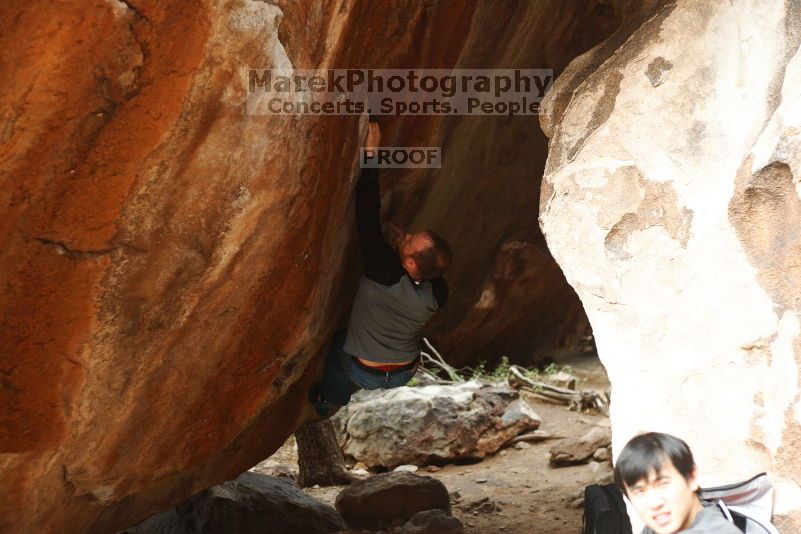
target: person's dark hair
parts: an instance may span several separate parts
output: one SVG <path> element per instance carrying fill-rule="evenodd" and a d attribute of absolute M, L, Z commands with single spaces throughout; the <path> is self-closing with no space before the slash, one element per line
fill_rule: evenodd
<path fill-rule="evenodd" d="M 450 264 L 453 256 L 451 248 L 444 238 L 435 232 L 428 230 L 424 232 L 428 242 L 428 246 L 424 249 L 412 255 L 420 275 L 423 279 L 428 280 L 439 277 Z"/>
<path fill-rule="evenodd" d="M 695 463 L 689 447 L 684 441 L 671 435 L 655 432 L 637 435 L 629 441 L 621 452 L 617 460 L 614 471 L 615 482 L 619 489 L 625 493 L 627 486 L 631 487 L 642 479 L 647 479 L 651 472 L 659 473 L 666 459 L 669 460 L 685 480 L 689 481 L 695 469 Z"/>

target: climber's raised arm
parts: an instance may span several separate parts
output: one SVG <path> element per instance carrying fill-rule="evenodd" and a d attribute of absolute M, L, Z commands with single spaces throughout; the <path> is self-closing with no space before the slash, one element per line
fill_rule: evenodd
<path fill-rule="evenodd" d="M 377 168 L 363 168 L 356 189 L 355 201 L 357 229 L 363 259 L 365 276 L 374 281 L 386 285 L 394 284 L 403 273 L 403 268 L 393 247 L 388 244 L 383 235 L 380 217 L 380 210 L 379 173 Z M 368 131 L 363 145 L 368 157 L 375 157 L 377 148 L 380 147 L 381 135 L 380 129 L 377 122 L 369 122 Z"/>

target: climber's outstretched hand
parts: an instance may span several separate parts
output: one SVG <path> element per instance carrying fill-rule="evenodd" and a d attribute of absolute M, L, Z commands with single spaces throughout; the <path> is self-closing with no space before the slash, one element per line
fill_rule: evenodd
<path fill-rule="evenodd" d="M 381 135 L 379 124 L 372 121 L 368 123 L 368 129 L 364 143 L 365 152 L 367 157 L 374 157 L 376 154 L 376 149 L 380 147 Z"/>

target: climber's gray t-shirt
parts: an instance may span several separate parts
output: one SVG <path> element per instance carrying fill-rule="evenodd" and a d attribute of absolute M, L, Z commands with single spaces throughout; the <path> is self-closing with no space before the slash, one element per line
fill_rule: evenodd
<path fill-rule="evenodd" d="M 386 286 L 362 276 L 352 310 L 346 339 L 343 349 L 348 353 L 367 360 L 388 363 L 408 362 L 415 359 L 419 354 L 423 327 L 431 316 L 437 311 L 438 307 L 432 292 L 432 282 L 416 283 L 404 274 L 394 285 Z"/>
<path fill-rule="evenodd" d="M 356 190 L 356 217 L 364 268 L 352 309 L 343 350 L 347 353 L 365 360 L 383 363 L 399 363 L 411 361 L 419 356 L 423 327 L 432 315 L 444 305 L 448 291 L 447 285 L 442 277 L 419 282 L 412 280 L 403 267 L 396 251 L 385 241 L 380 224 L 380 201 L 377 169 L 363 169 Z"/>
<path fill-rule="evenodd" d="M 689 528 L 679 532 L 682 534 L 743 534 L 740 530 L 731 523 L 714 507 L 708 507 L 699 511 L 695 519 Z M 655 534 L 655 532 L 648 527 L 645 527 L 640 534 Z"/>

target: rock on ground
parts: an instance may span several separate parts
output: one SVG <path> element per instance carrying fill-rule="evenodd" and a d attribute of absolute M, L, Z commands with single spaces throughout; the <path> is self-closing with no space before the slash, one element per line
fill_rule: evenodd
<path fill-rule="evenodd" d="M 337 496 L 335 506 L 349 527 L 380 529 L 395 524 L 402 524 L 412 518 L 416 513 L 437 508 L 450 514 L 450 497 L 445 485 L 435 478 L 405 472 L 380 474 L 363 481 L 357 482 L 346 488 Z"/>
<path fill-rule="evenodd" d="M 349 405 L 340 410 L 334 418 L 344 453 L 369 466 L 383 466 L 391 468 L 403 464 L 423 465 L 427 462 L 478 459 L 495 452 L 518 434 L 538 428 L 541 422 L 539 417 L 517 391 L 504 384 L 487 385 L 472 381 L 460 384 L 444 386 L 404 387 L 391 390 L 361 391 L 354 395 Z"/>
<path fill-rule="evenodd" d="M 588 462 L 595 454 L 599 449 L 607 447 L 611 444 L 611 430 L 604 427 L 594 427 L 579 439 L 571 438 L 565 438 L 558 441 L 552 446 L 549 452 L 549 461 L 552 466 L 563 466 L 579 464 Z"/>
<path fill-rule="evenodd" d="M 462 534 L 464 530 L 462 523 L 458 519 L 439 509 L 417 512 L 399 531 L 399 534 Z"/>
<path fill-rule="evenodd" d="M 525 450 L 519 450 L 509 447 L 476 463 L 467 465 L 447 464 L 429 475 L 443 482 L 450 492 L 452 515 L 462 521 L 466 534 L 530 534 L 534 532 L 562 534 L 581 531 L 581 511 L 570 505 L 588 484 L 606 483 L 612 472 L 609 463 L 593 463 L 555 469 L 548 464 L 548 451 L 553 441 L 535 443 Z M 582 414 L 568 410 L 563 406 L 533 400 L 538 412 L 543 416 L 543 428 L 552 435 L 580 438 L 591 426 L 608 426 L 608 417 L 603 414 Z M 333 505 L 344 486 L 303 489 L 312 497 Z M 603 376 L 603 367 L 595 360 L 593 366 Z M 605 377 L 598 381 L 599 389 L 607 388 Z M 582 380 L 587 380 L 585 372 L 581 371 Z M 579 366 L 584 365 L 574 361 Z"/>
<path fill-rule="evenodd" d="M 175 509 L 149 518 L 140 524 L 127 530 L 122 534 L 253 534 L 328 534 L 345 528 L 342 519 L 334 508 L 310 497 L 289 480 L 248 472 L 234 480 L 209 488 Z"/>

